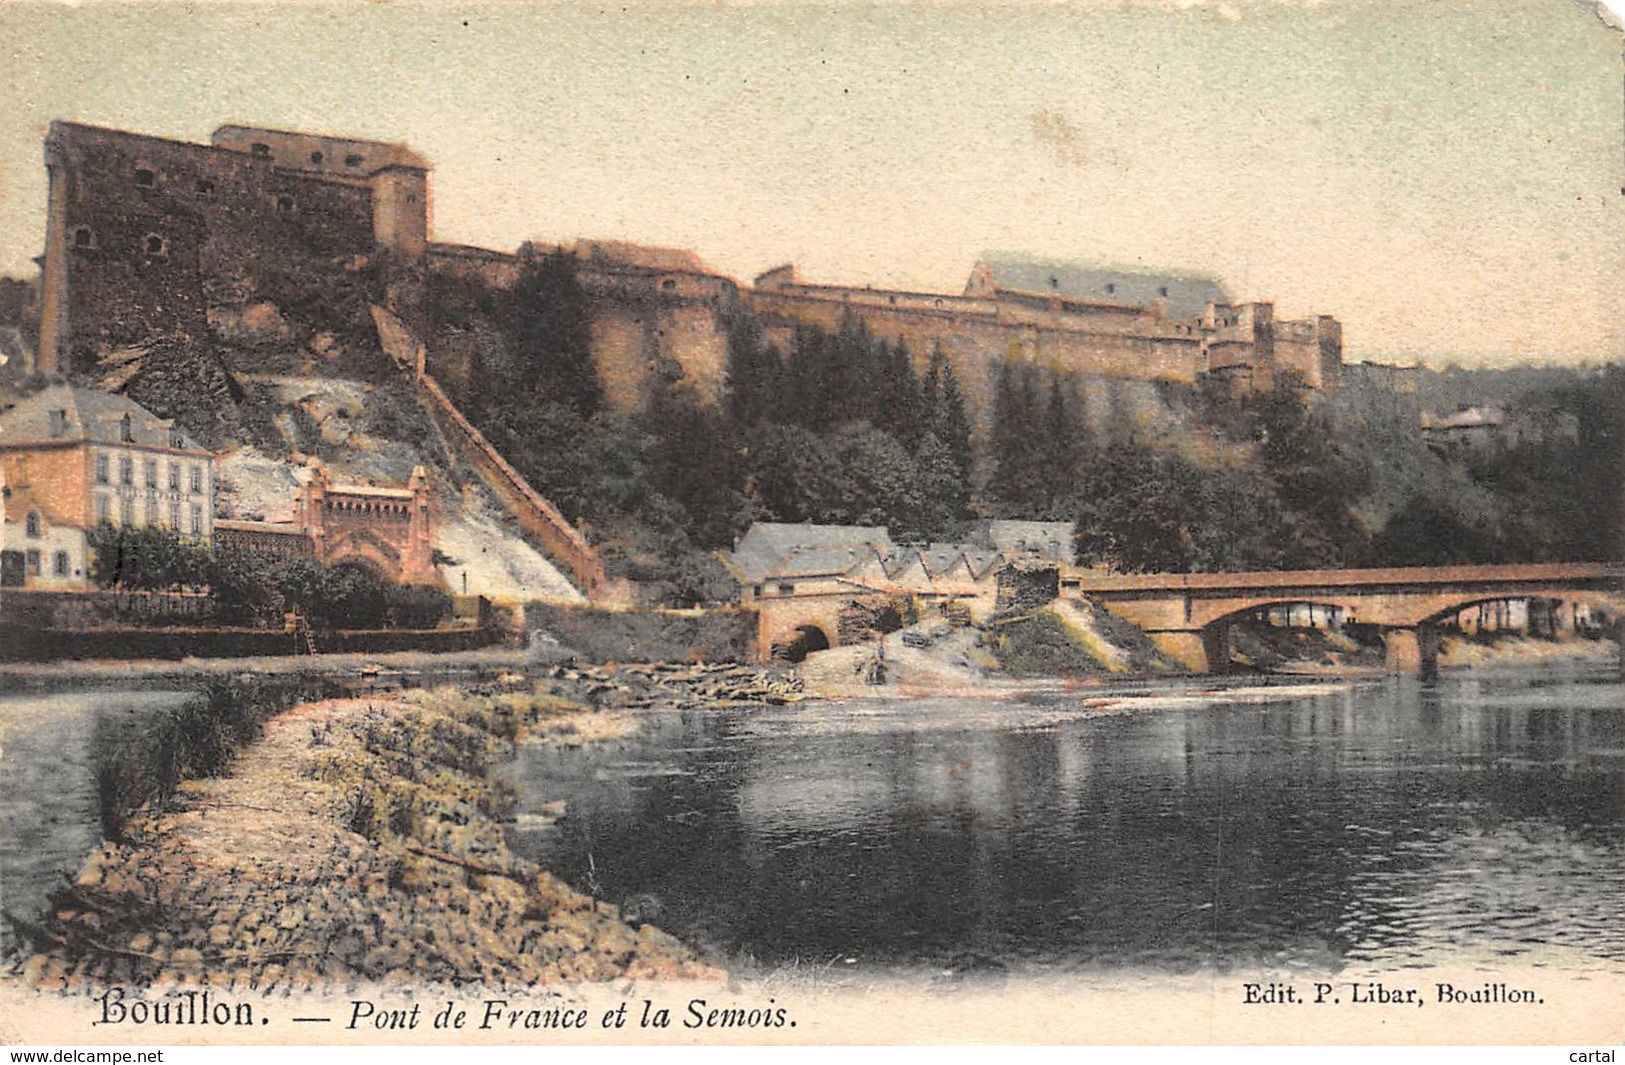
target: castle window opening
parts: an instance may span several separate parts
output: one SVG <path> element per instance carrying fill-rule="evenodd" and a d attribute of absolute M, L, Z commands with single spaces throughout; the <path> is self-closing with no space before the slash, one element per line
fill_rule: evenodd
<path fill-rule="evenodd" d="M 181 515 L 179 502 L 172 500 L 169 505 L 169 519 L 168 524 L 170 529 L 179 532 L 181 527 Z"/>
<path fill-rule="evenodd" d="M 66 435 L 68 426 L 67 411 L 58 409 L 50 412 L 50 432 L 52 437 L 59 438 Z"/>
<path fill-rule="evenodd" d="M 311 163 L 318 166 L 322 165 L 324 158 L 322 151 L 315 151 L 310 154 L 309 158 Z"/>
<path fill-rule="evenodd" d="M 181 480 L 180 465 L 175 462 L 170 462 L 168 471 L 169 477 L 168 481 L 170 490 L 177 492 L 181 489 Z"/>
<path fill-rule="evenodd" d="M 73 241 L 75 248 L 95 248 L 95 237 L 93 231 L 88 227 L 81 226 L 75 229 Z"/>
<path fill-rule="evenodd" d="M 251 155 L 258 158 L 269 158 L 271 154 L 270 145 L 259 142 L 255 142 L 250 145 Z"/>
<path fill-rule="evenodd" d="M 277 197 L 275 202 L 276 210 L 280 213 L 288 214 L 294 212 L 295 202 L 291 196 L 283 195 Z"/>
<path fill-rule="evenodd" d="M 417 200 L 416 194 L 408 194 L 405 201 L 409 204 L 415 204 Z"/>
<path fill-rule="evenodd" d="M 31 511 L 27 514 L 25 522 L 26 537 L 39 539 L 42 535 L 42 521 L 40 515 L 37 511 Z"/>
<path fill-rule="evenodd" d="M 134 176 L 136 185 L 140 187 L 150 188 L 154 186 L 156 182 L 156 176 L 154 171 L 147 168 L 136 168 Z"/>
<path fill-rule="evenodd" d="M 121 497 L 120 502 L 120 525 L 123 527 L 129 527 L 133 525 L 131 505 L 131 500 L 126 497 Z"/>
<path fill-rule="evenodd" d="M 347 154 L 344 160 L 344 165 L 351 168 L 358 167 L 363 163 L 363 156 L 359 154 Z"/>
<path fill-rule="evenodd" d="M 171 428 L 169 435 L 169 444 L 171 448 L 178 449 L 183 449 L 185 446 L 185 439 L 183 433 L 177 428 Z"/>
<path fill-rule="evenodd" d="M 119 438 L 121 442 L 133 442 L 133 422 L 131 416 L 127 413 L 120 419 Z M 131 461 L 128 457 L 121 461 L 121 468 L 127 469 Z M 129 483 L 129 479 L 126 475 L 124 483 Z"/>
<path fill-rule="evenodd" d="M 67 551 L 57 551 L 54 556 L 53 571 L 54 575 L 58 577 L 66 577 L 70 575 L 70 557 Z"/>
<path fill-rule="evenodd" d="M 661 287 L 664 292 L 674 292 L 677 286 L 675 279 L 666 279 L 662 281 Z"/>
<path fill-rule="evenodd" d="M 206 197 L 213 196 L 215 192 L 215 186 L 214 182 L 208 179 L 199 179 L 195 184 L 195 194 Z"/>
<path fill-rule="evenodd" d="M 144 466 L 144 479 L 147 487 L 155 489 L 158 484 L 158 470 L 156 460 L 150 459 L 145 461 Z"/>
<path fill-rule="evenodd" d="M 120 458 L 120 483 L 124 485 L 133 485 L 133 460 L 128 457 Z"/>
<path fill-rule="evenodd" d="M 103 484 L 107 484 L 109 480 L 109 457 L 105 454 L 97 454 L 95 457 L 95 479 L 97 483 Z"/>
<path fill-rule="evenodd" d="M 1169 290 L 1167 286 L 1159 286 L 1158 292 L 1160 297 L 1167 297 L 1169 294 Z"/>
<path fill-rule="evenodd" d="M 168 253 L 168 241 L 159 234 L 148 234 L 145 238 L 145 250 L 147 255 L 151 257 L 165 257 Z"/>
<path fill-rule="evenodd" d="M 39 576 L 41 572 L 41 553 L 37 550 L 29 550 L 26 554 L 26 565 L 27 571 L 30 576 Z"/>
<path fill-rule="evenodd" d="M 95 517 L 98 524 L 106 524 L 110 522 L 109 504 L 109 500 L 107 496 L 99 493 L 95 498 Z"/>
<path fill-rule="evenodd" d="M 201 493 L 203 489 L 202 486 L 202 471 L 201 467 L 193 466 L 190 472 L 190 488 L 192 493 Z"/>
<path fill-rule="evenodd" d="M 145 524 L 149 527 L 156 527 L 158 522 L 158 504 L 155 496 L 149 496 L 146 502 L 145 509 Z"/>
<path fill-rule="evenodd" d="M 1059 284 L 1058 277 L 1051 275 L 1048 280 L 1051 290 L 1058 290 Z"/>
<path fill-rule="evenodd" d="M 1115 283 L 1106 283 L 1105 290 L 1107 294 L 1115 294 L 1116 288 Z"/>
<path fill-rule="evenodd" d="M 191 534 L 194 536 L 202 536 L 203 528 L 202 510 L 201 506 L 193 505 L 191 508 Z"/>

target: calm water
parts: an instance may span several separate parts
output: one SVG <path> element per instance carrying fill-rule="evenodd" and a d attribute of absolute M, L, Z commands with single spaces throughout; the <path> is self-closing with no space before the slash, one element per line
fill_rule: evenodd
<path fill-rule="evenodd" d="M 1451 675 L 1436 684 L 1376 680 L 1270 703 L 1178 700 L 1161 708 L 1089 718 L 1076 695 L 1050 695 L 1012 704 L 947 700 L 813 704 L 762 711 L 669 715 L 631 742 L 578 752 L 527 748 L 512 770 L 526 793 L 515 835 L 520 848 L 578 886 L 651 916 L 665 929 L 736 961 L 852 966 L 1055 969 L 1128 966 L 1168 970 L 1293 965 L 1319 968 L 1499 964 L 1625 969 L 1625 690 L 1613 663 Z M 541 803 L 565 798 L 568 813 L 552 828 L 538 824 Z"/>
<path fill-rule="evenodd" d="M 180 705 L 189 695 L 188 691 L 95 689 L 83 691 L 0 696 L 0 911 L 31 919 L 41 912 L 51 890 L 76 873 L 101 839 L 91 742 L 98 726 L 109 730 L 132 729 L 154 711 Z M 0 945 L 8 931 L 0 928 Z"/>

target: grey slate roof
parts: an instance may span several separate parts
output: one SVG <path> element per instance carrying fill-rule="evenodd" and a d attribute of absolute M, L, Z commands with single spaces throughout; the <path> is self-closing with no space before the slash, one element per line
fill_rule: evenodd
<path fill-rule="evenodd" d="M 27 444 L 74 442 L 97 442 L 170 449 L 172 420 L 161 418 L 125 397 L 92 389 L 55 385 L 24 399 L 10 410 L 0 414 L 0 447 L 14 447 Z M 180 449 L 202 452 L 206 450 L 183 431 L 179 441 Z M 130 417 L 130 441 L 121 441 L 121 425 L 126 414 Z"/>
<path fill-rule="evenodd" d="M 736 544 L 730 558 L 746 583 L 758 583 L 770 577 L 844 572 L 876 551 L 887 556 L 893 551 L 888 529 L 881 527 L 756 522 Z"/>
<path fill-rule="evenodd" d="M 977 261 L 989 269 L 995 287 L 1001 290 L 1057 295 L 1088 301 L 1147 307 L 1160 297 L 1167 300 L 1167 316 L 1175 320 L 1200 317 L 1210 302 L 1228 303 L 1231 299 L 1218 280 L 1198 274 L 1163 274 L 1123 269 L 1077 261 L 1044 258 L 1019 252 L 987 251 Z"/>

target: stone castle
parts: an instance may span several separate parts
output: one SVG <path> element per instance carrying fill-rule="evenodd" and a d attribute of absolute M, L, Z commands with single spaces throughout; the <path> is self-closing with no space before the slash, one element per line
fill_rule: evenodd
<path fill-rule="evenodd" d="M 783 349 L 797 325 L 835 328 L 851 313 L 881 339 L 907 342 L 921 366 L 936 347 L 945 353 L 982 420 L 1000 360 L 1013 359 L 1100 378 L 1195 384 L 1208 379 L 1235 391 L 1268 390 L 1285 371 L 1328 394 L 1337 388 L 1342 361 L 1341 332 L 1334 317 L 1279 321 L 1269 302 L 1237 302 L 1211 277 L 1112 269 L 1010 253 L 988 253 L 978 260 L 962 293 L 924 293 L 806 283 L 791 265 L 769 270 L 746 287 L 711 269 L 691 252 L 608 241 L 580 241 L 564 249 L 529 242 L 513 253 L 432 241 L 431 166 L 406 145 L 225 125 L 204 145 L 56 121 L 44 143 L 50 195 L 43 270 L 38 368 L 50 372 L 101 351 L 159 336 L 203 337 L 211 309 L 250 301 L 256 271 L 316 264 L 330 270 L 363 271 L 380 251 L 425 273 L 479 278 L 494 287 L 512 286 L 527 257 L 563 249 L 575 257 L 582 286 L 592 302 L 594 349 L 607 398 L 617 407 L 634 407 L 661 368 L 677 367 L 702 395 L 716 395 L 725 375 L 730 315 L 739 305 L 754 311 Z M 457 381 L 455 350 L 428 354 L 447 363 L 444 379 Z"/>

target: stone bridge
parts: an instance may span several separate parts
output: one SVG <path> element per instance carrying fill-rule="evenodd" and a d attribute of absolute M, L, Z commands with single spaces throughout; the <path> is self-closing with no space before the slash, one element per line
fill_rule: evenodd
<path fill-rule="evenodd" d="M 1078 573 L 1075 587 L 1069 575 L 1066 592 L 1089 597 L 1144 630 L 1164 653 L 1199 672 L 1224 672 L 1229 662 L 1228 628 L 1232 622 L 1265 608 L 1305 604 L 1339 608 L 1347 621 L 1381 628 L 1387 649 L 1388 672 L 1426 676 L 1436 669 L 1440 622 L 1475 604 L 1515 599 L 1552 600 L 1602 607 L 1615 615 L 1625 612 L 1625 563 L 1554 563 L 1375 569 L 1130 575 Z"/>

